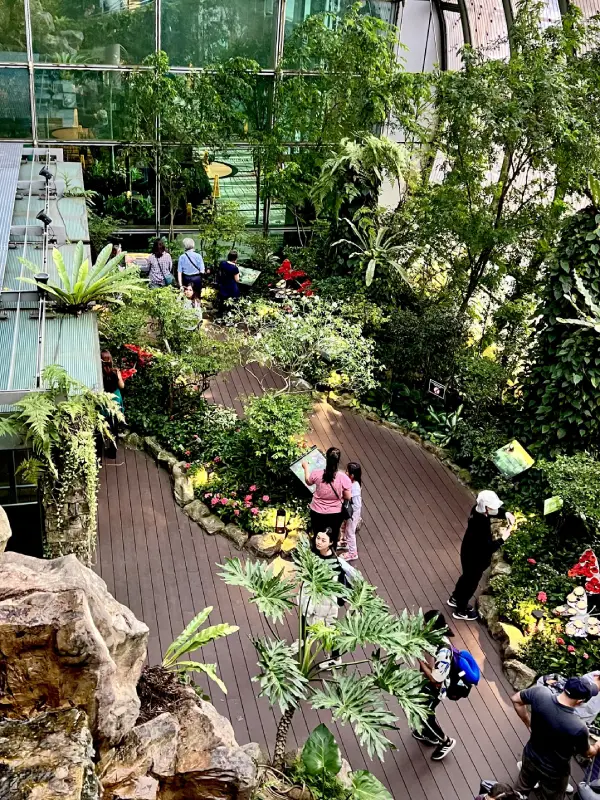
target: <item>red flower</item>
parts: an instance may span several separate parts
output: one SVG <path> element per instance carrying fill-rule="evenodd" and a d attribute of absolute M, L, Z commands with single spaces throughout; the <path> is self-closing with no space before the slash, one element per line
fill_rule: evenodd
<path fill-rule="evenodd" d="M 189 463 L 185 463 L 185 465 L 184 465 L 186 470 L 189 470 L 191 468 L 191 464 Z"/>
<path fill-rule="evenodd" d="M 214 463 L 220 463 L 222 461 L 221 457 L 217 456 L 214 459 Z"/>
<path fill-rule="evenodd" d="M 191 451 L 189 450 L 185 450 L 184 453 L 186 455 L 190 455 L 191 453 Z"/>
<path fill-rule="evenodd" d="M 589 659 L 589 655 L 587 653 L 583 653 L 583 658 L 585 659 Z"/>
<path fill-rule="evenodd" d="M 535 559 L 531 558 L 528 558 L 527 561 L 530 564 L 535 565 L 537 563 Z"/>
<path fill-rule="evenodd" d="M 575 651 L 575 647 L 572 645 L 568 645 L 567 650 L 570 653 L 574 653 Z"/>
<path fill-rule="evenodd" d="M 123 380 L 124 381 L 128 380 L 130 377 L 137 373 L 137 371 L 134 367 L 129 369 L 125 369 L 121 370 L 121 376 Z"/>
<path fill-rule="evenodd" d="M 125 344 L 124 347 L 137 355 L 140 366 L 145 366 L 153 357 L 152 353 L 144 350 L 140 347 L 135 345 L 129 344 Z"/>
<path fill-rule="evenodd" d="M 560 645 L 564 645 L 565 643 L 564 639 L 560 638 L 562 637 L 557 637 L 556 642 L 556 644 Z"/>
<path fill-rule="evenodd" d="M 537 600 L 542 603 L 545 603 L 547 600 L 547 595 L 545 592 L 541 591 L 537 594 Z"/>

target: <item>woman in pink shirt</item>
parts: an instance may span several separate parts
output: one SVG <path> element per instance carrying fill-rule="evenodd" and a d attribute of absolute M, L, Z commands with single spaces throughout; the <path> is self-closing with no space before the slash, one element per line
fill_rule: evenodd
<path fill-rule="evenodd" d="M 342 501 L 351 499 L 352 482 L 346 474 L 338 470 L 341 454 L 339 448 L 331 447 L 326 451 L 326 466 L 324 470 L 313 470 L 310 474 L 306 460 L 302 462 L 307 486 L 316 486 L 310 506 L 311 525 L 313 536 L 329 527 L 332 531 L 334 546 L 336 548 L 342 521 Z"/>

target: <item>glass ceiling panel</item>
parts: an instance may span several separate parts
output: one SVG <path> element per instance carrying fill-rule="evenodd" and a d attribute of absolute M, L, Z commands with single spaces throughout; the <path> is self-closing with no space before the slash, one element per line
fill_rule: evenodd
<path fill-rule="evenodd" d="M 488 58 L 493 59 L 499 58 L 508 59 L 510 54 L 508 40 L 508 33 L 505 13 L 501 0 L 465 0 L 474 47 L 484 49 Z"/>
<path fill-rule="evenodd" d="M 444 10 L 443 13 L 446 29 L 447 49 L 447 68 L 450 70 L 459 70 L 462 66 L 462 60 L 459 54 L 459 50 L 464 46 L 464 40 L 461 19 L 459 13 Z"/>

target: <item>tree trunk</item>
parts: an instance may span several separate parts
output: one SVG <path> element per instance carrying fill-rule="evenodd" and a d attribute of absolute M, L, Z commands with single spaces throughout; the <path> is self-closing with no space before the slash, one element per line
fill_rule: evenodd
<path fill-rule="evenodd" d="M 286 710 L 280 719 L 277 728 L 274 753 L 273 766 L 277 769 L 282 769 L 286 750 L 288 735 L 292 720 L 297 707 L 291 707 Z"/>

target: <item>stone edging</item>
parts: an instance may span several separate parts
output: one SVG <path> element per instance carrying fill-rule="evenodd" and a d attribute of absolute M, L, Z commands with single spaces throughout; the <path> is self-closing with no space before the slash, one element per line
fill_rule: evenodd
<path fill-rule="evenodd" d="M 200 500 L 196 499 L 192 480 L 188 477 L 184 462 L 178 460 L 176 456 L 164 449 L 155 438 L 149 436 L 145 437 L 130 432 L 120 439 L 121 443 L 130 449 L 146 451 L 152 456 L 158 464 L 168 470 L 173 480 L 173 491 L 175 500 L 185 513 L 208 535 L 222 535 L 234 544 L 237 549 L 247 549 L 257 556 L 263 558 L 271 558 L 280 551 L 280 543 L 276 542 L 266 535 L 257 534 L 251 535 L 233 523 L 226 524 L 216 515 L 212 514 L 206 505 Z"/>
<path fill-rule="evenodd" d="M 518 648 L 511 640 L 506 626 L 500 621 L 496 603 L 494 597 L 490 592 L 489 579 L 501 575 L 510 575 L 511 566 L 504 560 L 499 552 L 493 556 L 491 569 L 482 593 L 479 597 L 477 602 L 478 612 L 493 638 L 499 642 L 503 671 L 505 676 L 513 688 L 517 691 L 523 690 L 534 684 L 538 674 L 535 671 L 518 659 Z"/>

